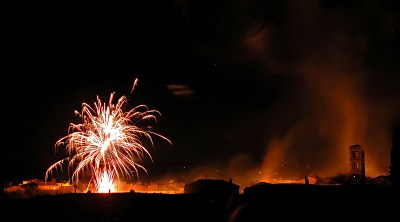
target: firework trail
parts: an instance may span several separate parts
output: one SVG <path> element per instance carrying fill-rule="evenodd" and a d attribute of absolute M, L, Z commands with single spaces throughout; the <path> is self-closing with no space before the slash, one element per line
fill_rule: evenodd
<path fill-rule="evenodd" d="M 159 111 L 155 110 L 149 110 L 146 105 L 139 105 L 126 112 L 122 110 L 128 101 L 126 96 L 122 96 L 115 105 L 113 102 L 115 93 L 111 93 L 108 104 L 102 102 L 98 95 L 93 107 L 83 102 L 81 112 L 75 111 L 76 114 L 82 119 L 82 123 L 78 124 L 70 123 L 67 136 L 63 137 L 56 142 L 55 148 L 65 145 L 68 156 L 51 165 L 46 172 L 45 179 L 47 181 L 52 172 L 57 169 L 62 169 L 63 163 L 68 163 L 68 172 L 72 172 L 71 180 L 73 184 L 78 184 L 81 177 L 88 173 L 91 177 L 89 184 L 93 183 L 98 192 L 105 192 L 114 191 L 117 181 L 122 177 L 132 178 L 135 174 L 139 178 L 139 170 L 148 171 L 139 163 L 146 155 L 153 161 L 152 157 L 142 141 L 147 141 L 152 146 L 154 146 L 152 136 L 156 136 L 162 138 L 172 145 L 171 141 L 162 135 L 153 131 L 151 123 L 157 121 L 157 115 L 161 115 Z M 135 79 L 131 92 L 132 93 L 139 79 Z"/>

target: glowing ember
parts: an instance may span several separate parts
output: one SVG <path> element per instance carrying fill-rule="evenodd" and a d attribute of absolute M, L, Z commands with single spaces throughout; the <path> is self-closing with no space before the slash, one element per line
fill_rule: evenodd
<path fill-rule="evenodd" d="M 128 101 L 126 97 L 122 96 L 115 105 L 113 102 L 114 93 L 111 93 L 108 104 L 102 103 L 98 96 L 93 108 L 87 104 L 83 102 L 81 113 L 74 111 L 82 119 L 83 123 L 79 124 L 75 124 L 71 123 L 68 130 L 69 134 L 56 142 L 56 148 L 65 144 L 67 152 L 69 156 L 58 161 L 48 168 L 46 172 L 45 180 L 47 180 L 50 174 L 57 168 L 61 168 L 64 162 L 68 162 L 68 169 L 72 169 L 72 182 L 78 184 L 80 178 L 88 171 L 91 176 L 89 185 L 92 181 L 98 192 L 110 192 L 115 191 L 117 181 L 122 177 L 126 176 L 132 178 L 134 172 L 139 178 L 139 168 L 147 172 L 143 166 L 138 163 L 146 154 L 152 161 L 152 157 L 142 142 L 142 138 L 146 139 L 153 147 L 152 135 L 157 136 L 171 143 L 169 139 L 159 134 L 152 131 L 152 127 L 147 123 L 157 120 L 156 114 L 161 115 L 157 110 L 148 110 L 147 105 L 140 105 L 126 112 L 123 111 L 123 107 Z M 139 80 L 136 78 L 131 93 Z"/>

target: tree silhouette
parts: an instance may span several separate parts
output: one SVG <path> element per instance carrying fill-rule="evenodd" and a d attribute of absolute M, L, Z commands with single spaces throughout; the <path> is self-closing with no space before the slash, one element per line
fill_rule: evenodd
<path fill-rule="evenodd" d="M 400 184 L 400 134 L 400 125 L 396 125 L 393 131 L 392 137 L 392 141 L 391 156 L 390 162 L 389 177 L 391 185 L 394 186 L 398 187 Z"/>

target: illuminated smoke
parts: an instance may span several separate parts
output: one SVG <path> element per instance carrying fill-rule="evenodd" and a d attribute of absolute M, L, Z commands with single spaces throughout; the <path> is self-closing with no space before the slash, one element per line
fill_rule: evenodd
<path fill-rule="evenodd" d="M 296 4 L 290 3 L 287 8 L 288 17 L 285 21 L 288 28 L 285 33 L 290 40 L 289 54 L 292 60 L 291 66 L 285 68 L 298 82 L 294 93 L 288 98 L 289 104 L 284 104 L 279 108 L 284 109 L 289 108 L 288 117 L 295 119 L 284 134 L 268 141 L 263 166 L 263 171 L 273 171 L 276 165 L 280 163 L 291 165 L 292 173 L 286 176 L 301 176 L 301 173 L 314 173 L 320 176 L 333 176 L 337 174 L 349 172 L 349 146 L 356 144 L 364 146 L 366 154 L 366 175 L 372 177 L 385 174 L 389 161 L 389 156 L 391 145 L 390 134 L 390 127 L 400 110 L 399 101 L 394 95 L 386 95 L 380 92 L 375 92 L 374 81 L 375 76 L 389 74 L 373 68 L 367 61 L 372 39 L 370 31 L 358 26 L 361 21 L 350 12 L 339 14 L 334 9 L 330 10 L 321 7 L 318 1 L 307 1 L 306 4 Z M 298 163 L 309 163 L 308 168 L 300 171 Z"/>
<path fill-rule="evenodd" d="M 391 57 L 397 54 L 396 50 L 390 51 L 398 24 L 398 16 L 395 11 L 383 3 L 349 3 L 343 7 L 341 3 L 310 0 L 301 2 L 285 1 L 250 1 L 243 3 L 236 2 L 229 5 L 224 5 L 224 10 L 237 17 L 220 16 L 217 20 L 215 29 L 226 31 L 229 35 L 220 38 L 227 41 L 217 48 L 230 50 L 212 51 L 209 47 L 205 55 L 216 54 L 225 62 L 235 67 L 257 67 L 245 73 L 246 84 L 257 82 L 268 87 L 275 82 L 282 85 L 277 86 L 274 96 L 264 98 L 256 93 L 252 98 L 259 107 L 267 107 L 264 112 L 260 111 L 249 116 L 232 119 L 237 125 L 249 126 L 256 131 L 254 137 L 261 137 L 265 144 L 253 143 L 263 148 L 264 158 L 247 173 L 261 171 L 262 179 L 267 181 L 276 178 L 303 178 L 305 173 L 321 176 L 332 176 L 349 173 L 349 146 L 359 144 L 365 148 L 366 162 L 366 175 L 372 177 L 385 174 L 388 166 L 391 146 L 391 125 L 400 115 L 400 96 L 398 92 L 399 79 L 396 74 L 397 64 Z M 246 153 L 247 146 L 254 145 L 249 141 L 240 143 L 241 132 L 224 141 L 227 147 L 239 146 Z M 232 169 L 232 165 L 227 164 L 224 170 Z M 231 172 L 230 176 L 239 175 L 239 173 Z M 229 32 L 231 27 L 235 27 L 235 31 Z M 238 161 L 234 156 L 232 162 Z"/>

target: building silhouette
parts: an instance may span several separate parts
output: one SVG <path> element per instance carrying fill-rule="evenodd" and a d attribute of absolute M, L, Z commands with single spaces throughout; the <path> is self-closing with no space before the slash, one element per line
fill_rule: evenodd
<path fill-rule="evenodd" d="M 349 147 L 350 155 L 350 172 L 351 176 L 350 181 L 351 184 L 365 184 L 366 179 L 365 170 L 365 156 L 364 149 L 361 145 L 356 144 Z"/>
<path fill-rule="evenodd" d="M 192 193 L 213 194 L 226 194 L 231 195 L 231 194 L 235 195 L 239 194 L 239 185 L 232 183 L 232 180 L 227 181 L 220 179 L 199 179 L 195 181 L 190 183 L 189 183 L 184 186 L 184 193 Z"/>

